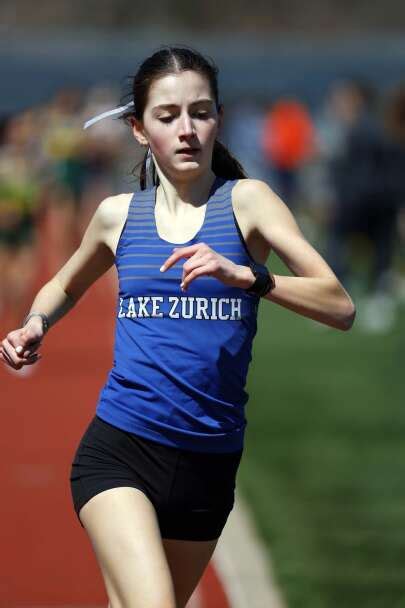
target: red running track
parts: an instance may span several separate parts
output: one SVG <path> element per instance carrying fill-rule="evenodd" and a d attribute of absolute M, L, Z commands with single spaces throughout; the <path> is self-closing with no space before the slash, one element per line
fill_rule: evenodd
<path fill-rule="evenodd" d="M 103 581 L 88 536 L 77 520 L 70 495 L 69 478 L 71 463 L 80 438 L 94 413 L 98 396 L 112 362 L 115 300 L 115 268 L 90 288 L 72 311 L 51 329 L 41 348 L 43 359 L 33 366 L 26 367 L 27 374 L 6 369 L 3 363 L 0 367 L 1 407 L 1 458 L 0 468 L 2 499 L 0 503 L 1 547 L 0 608 L 107 608 L 107 598 Z M 189 603 L 189 608 L 231 608 L 212 561 Z M 0 325 L 1 339 L 13 328 Z M 36 290 L 48 279 L 38 278 Z"/>

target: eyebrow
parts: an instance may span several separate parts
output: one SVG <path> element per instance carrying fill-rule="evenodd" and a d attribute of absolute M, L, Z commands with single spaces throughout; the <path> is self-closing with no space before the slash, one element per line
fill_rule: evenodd
<path fill-rule="evenodd" d="M 161 109 L 165 109 L 176 108 L 179 106 L 176 104 L 173 103 L 169 104 L 161 104 L 156 106 L 152 108 L 152 110 Z M 213 99 L 200 99 L 196 101 L 191 103 L 190 106 L 194 106 L 203 103 L 213 103 Z"/>

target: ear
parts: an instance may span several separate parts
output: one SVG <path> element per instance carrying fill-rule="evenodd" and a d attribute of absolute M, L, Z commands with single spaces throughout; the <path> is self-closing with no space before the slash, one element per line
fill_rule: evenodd
<path fill-rule="evenodd" d="M 132 118 L 131 123 L 132 121 L 132 128 L 133 134 L 136 139 L 140 145 L 148 145 L 148 140 L 145 135 L 142 123 L 137 119 L 136 118 Z"/>

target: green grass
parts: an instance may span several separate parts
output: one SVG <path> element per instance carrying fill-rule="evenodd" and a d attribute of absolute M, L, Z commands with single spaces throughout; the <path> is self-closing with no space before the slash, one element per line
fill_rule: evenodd
<path fill-rule="evenodd" d="M 238 476 L 238 485 L 251 506 L 259 531 L 268 547 L 275 575 L 289 608 L 399 608 L 405 605 L 405 402 L 404 395 L 405 311 L 403 306 L 397 325 L 386 334 L 366 334 L 355 326 L 348 332 L 328 328 L 265 300 L 260 303 L 258 324 L 247 388 L 250 396 L 246 412 L 248 422 L 244 455 Z M 285 270 L 272 264 L 275 274 L 289 274 Z"/>

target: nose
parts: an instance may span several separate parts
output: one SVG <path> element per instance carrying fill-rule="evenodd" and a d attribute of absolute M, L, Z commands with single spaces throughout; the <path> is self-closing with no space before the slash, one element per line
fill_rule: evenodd
<path fill-rule="evenodd" d="M 180 135 L 183 136 L 187 136 L 194 135 L 195 131 L 193 122 L 190 116 L 186 113 L 182 116 L 180 123 Z"/>

